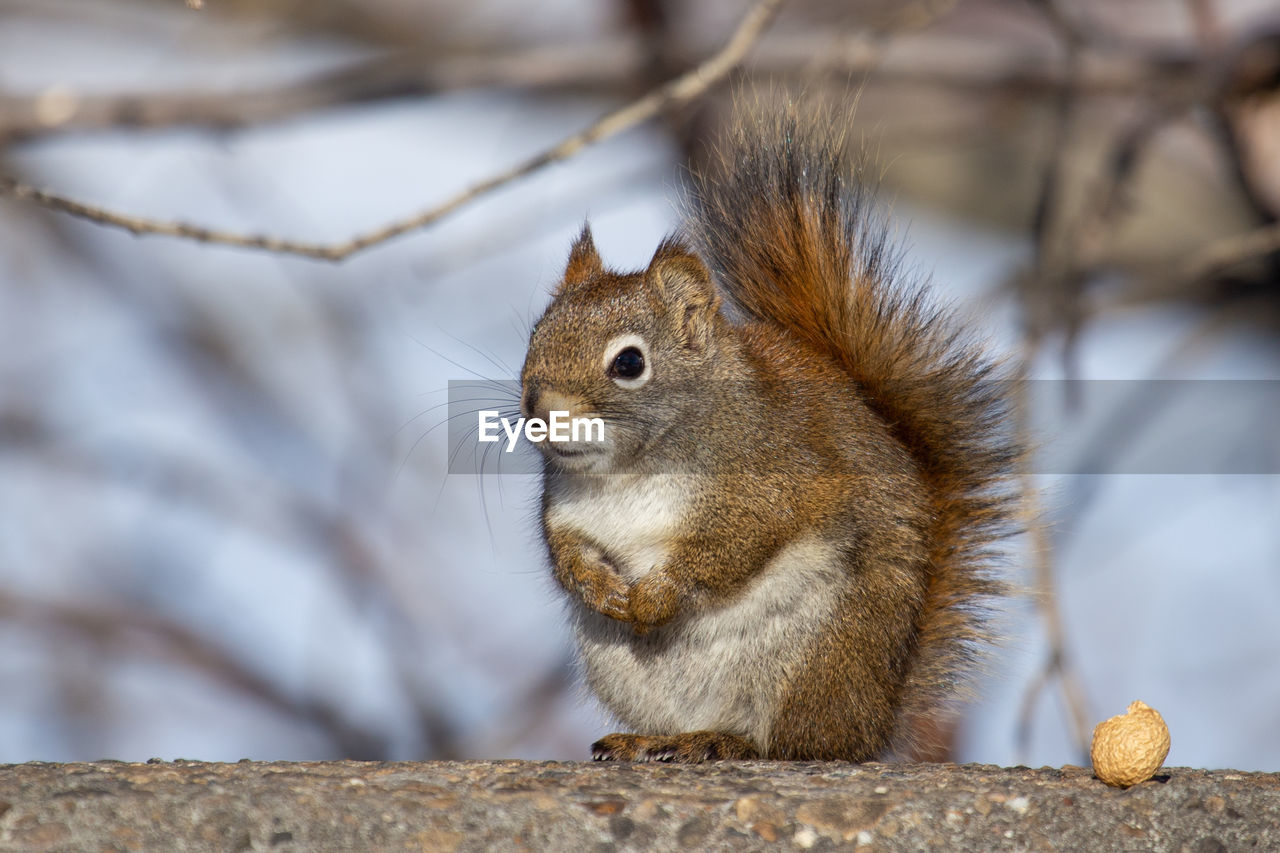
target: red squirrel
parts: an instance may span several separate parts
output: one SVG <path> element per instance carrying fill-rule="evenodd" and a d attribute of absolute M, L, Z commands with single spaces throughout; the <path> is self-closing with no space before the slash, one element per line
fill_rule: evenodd
<path fill-rule="evenodd" d="M 905 280 L 881 219 L 862 188 L 828 112 L 802 115 L 795 107 L 769 115 L 743 110 L 713 166 L 694 178 L 683 232 L 661 242 L 646 270 L 620 273 L 605 267 L 585 226 L 551 302 L 533 329 L 522 374 L 522 413 L 546 420 L 552 411 L 604 421 L 602 439 L 539 443 L 543 458 L 542 529 L 556 580 L 568 598 L 586 683 L 629 732 L 606 735 L 591 747 L 595 760 L 692 762 L 750 758 L 859 761 L 910 753 L 916 733 L 945 705 L 989 636 L 987 611 L 1004 591 L 992 565 L 1000 540 L 1010 532 L 1018 499 L 1012 473 L 1019 451 L 1007 432 L 1007 391 L 995 364 L 916 283 Z"/>

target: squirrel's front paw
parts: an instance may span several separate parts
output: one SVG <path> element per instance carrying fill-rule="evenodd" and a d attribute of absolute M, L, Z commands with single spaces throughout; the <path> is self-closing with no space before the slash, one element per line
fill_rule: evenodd
<path fill-rule="evenodd" d="M 608 560 L 597 553 L 585 552 L 568 559 L 557 562 L 554 567 L 557 579 L 565 589 L 592 610 L 619 621 L 630 622 L 628 609 L 629 585 Z"/>
<path fill-rule="evenodd" d="M 582 601 L 591 609 L 613 619 L 626 622 L 631 621 L 629 610 L 629 589 L 626 581 L 610 569 L 604 569 L 593 573 L 589 577 L 577 579 L 576 590 Z"/>
<path fill-rule="evenodd" d="M 633 628 L 638 635 L 643 635 L 652 629 L 668 623 L 676 614 L 678 605 L 678 591 L 675 584 L 665 572 L 658 570 L 653 570 L 630 588 L 628 609 Z"/>

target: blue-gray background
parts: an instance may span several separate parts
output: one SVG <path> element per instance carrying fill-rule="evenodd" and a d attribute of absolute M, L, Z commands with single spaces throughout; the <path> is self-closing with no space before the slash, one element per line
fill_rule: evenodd
<path fill-rule="evenodd" d="M 656 121 L 489 196 L 433 227 L 335 265 L 114 231 L 0 198 L 0 761 L 114 758 L 579 757 L 608 723 L 572 680 L 570 643 L 533 524 L 536 479 L 447 474 L 447 383 L 517 374 L 526 333 L 560 272 L 569 241 L 588 215 L 607 263 L 638 268 L 675 221 L 680 136 Z M 637 53 L 626 2 L 408 2 L 219 3 L 195 13 L 176 0 L 0 0 L 0 94 L 33 105 L 45 128 L 2 148 L 2 172 L 119 210 L 311 239 L 339 239 L 435 202 L 579 129 L 638 89 L 613 67 Z M 1280 770 L 1280 478 L 1270 473 L 1067 475 L 1055 464 L 1035 470 L 1067 653 L 1090 724 L 1140 698 L 1163 712 L 1173 732 L 1172 764 Z M 762 47 L 760 63 L 811 62 L 884 47 L 885 79 L 864 88 L 859 118 L 912 265 L 1014 361 L 1023 356 L 1026 311 L 1011 283 L 1033 260 L 1028 228 L 1039 178 L 1059 132 L 1049 93 L 1002 97 L 995 82 L 951 91 L 940 68 L 1000 59 L 1037 71 L 1061 66 L 1054 34 L 1028 3 L 907 3 L 930 23 L 877 42 L 889 3 L 799 3 Z M 1146 286 L 1204 244 L 1254 224 L 1202 118 L 1193 113 L 1163 128 L 1143 159 L 1112 252 L 1075 298 L 1088 304 L 1070 331 L 1062 304 L 1045 298 L 1045 337 L 1029 367 L 1037 379 L 1280 379 L 1273 300 L 1194 300 Z M 389 52 L 461 73 L 440 92 L 314 110 L 241 128 L 69 129 L 78 102 L 115 93 L 221 93 L 277 87 Z M 1018 542 L 1009 573 L 1029 594 L 1010 605 L 1002 649 L 962 722 L 954 755 L 963 760 L 1049 764 L 1081 761 L 1057 682 L 1026 704 L 1050 648 L 1034 599 L 1036 542 Z M 1135 413 L 1051 398 L 1037 416 L 1045 441 L 1149 453 L 1182 441 L 1177 407 Z M 1187 3 L 1144 0 L 1123 16 L 1098 1 L 1060 4 L 1102 38 L 1104 60 L 1198 44 Z M 1075 116 L 1062 184 L 1081 193 L 1098 179 L 1097 153 L 1138 111 L 1122 98 L 1098 97 Z M 681 45 L 700 56 L 722 40 L 744 3 L 666 4 Z M 1226 460 L 1245 447 L 1275 472 L 1274 418 L 1217 418 L 1211 431 Z M 1268 2 L 1219 2 L 1217 27 L 1236 36 L 1259 26 Z M 584 66 L 576 84 L 530 86 L 539 70 L 576 62 Z M 1264 111 L 1244 125 L 1266 151 L 1280 128 Z M 938 79 L 900 83 L 920 55 Z M 1148 470 L 1121 454 L 1115 471 Z M 503 59 L 538 59 L 504 72 Z"/>

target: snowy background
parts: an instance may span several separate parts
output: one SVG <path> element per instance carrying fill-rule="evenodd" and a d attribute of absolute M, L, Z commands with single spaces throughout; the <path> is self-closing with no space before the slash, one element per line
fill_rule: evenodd
<path fill-rule="evenodd" d="M 0 760 L 530 757 L 577 759 L 610 724 L 573 683 L 569 639 L 533 525 L 534 479 L 447 474 L 445 387 L 450 380 L 516 375 L 526 338 L 585 216 L 609 265 L 637 268 L 674 224 L 682 148 L 664 123 L 649 123 L 478 201 L 437 225 L 336 264 L 129 234 L 0 197 Z M 58 129 L 76 99 L 118 92 L 226 92 L 299 80 L 419 39 L 421 52 L 625 37 L 627 22 L 611 3 L 561 0 L 530 16 L 511 2 L 371 4 L 364 31 L 287 4 L 207 3 L 202 13 L 172 2 L 0 2 L 0 132 L 20 100 L 42 109 L 48 132 L 14 135 L 0 151 L 0 173 L 123 212 L 317 240 L 340 239 L 435 202 L 589 124 L 626 93 L 483 86 L 318 110 L 240 128 Z M 1110 413 L 1041 396 L 1041 440 L 1086 436 L 1123 447 L 1112 473 L 1071 475 L 1071 458 L 1037 468 L 1069 658 L 1082 686 L 1090 725 L 1139 698 L 1163 712 L 1174 736 L 1169 764 L 1280 771 L 1280 404 L 1262 388 L 1250 415 L 1213 427 L 1210 474 L 1136 474 L 1124 454 L 1165 447 L 1155 459 L 1179 459 L 1186 415 L 1170 406 L 1112 436 Z M 885 195 L 914 266 L 1008 354 L 1020 351 L 1020 312 L 1004 284 L 1033 257 L 1025 217 L 962 209 L 955 200 L 967 178 L 938 179 L 936 156 L 897 147 L 901 131 L 871 85 L 864 108 L 887 173 Z M 1172 300 L 1126 301 L 1088 318 L 1064 361 L 1062 330 L 1051 330 L 1031 374 L 1042 379 L 1280 379 L 1280 340 L 1260 309 Z M 1020 741 L 1021 706 L 1048 653 L 1043 623 L 1029 595 L 1010 603 L 1006 642 L 962 724 L 954 757 L 991 763 L 1080 764 L 1061 692 L 1052 684 L 1035 703 Z M 1146 175 L 1185 183 L 1160 244 L 1169 249 L 1248 227 L 1238 202 L 1222 201 L 1223 168 L 1175 138 Z M 720 42 L 743 4 L 703 6 L 707 46 Z M 961 3 L 959 29 L 979 30 L 1006 11 Z M 1034 589 L 1030 543 L 1017 542 L 1011 576 Z M 1224 4 L 1223 26 L 1249 26 L 1260 4 Z M 1168 4 L 1159 28 L 1187 40 L 1181 4 Z M 1018 37 L 1043 25 L 1024 15 L 1008 27 Z"/>

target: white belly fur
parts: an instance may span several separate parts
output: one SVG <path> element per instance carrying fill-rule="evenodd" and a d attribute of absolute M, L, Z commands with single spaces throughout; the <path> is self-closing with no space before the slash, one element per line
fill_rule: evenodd
<path fill-rule="evenodd" d="M 673 734 L 686 731 L 713 730 L 741 734 L 766 750 L 784 683 L 789 681 L 828 613 L 836 605 L 849 579 L 834 548 L 818 539 L 805 539 L 791 543 L 757 576 L 740 598 L 713 610 L 682 617 L 643 638 L 636 637 L 630 627 L 574 603 L 576 630 L 587 684 L 625 727 L 642 734 Z"/>
<path fill-rule="evenodd" d="M 683 520 L 692 486 L 688 475 L 649 475 L 642 478 L 615 476 L 585 485 L 562 484 L 556 493 L 547 520 L 552 528 L 567 527 L 597 543 L 613 559 L 620 573 L 629 581 L 635 582 L 666 558 L 666 545 Z"/>

